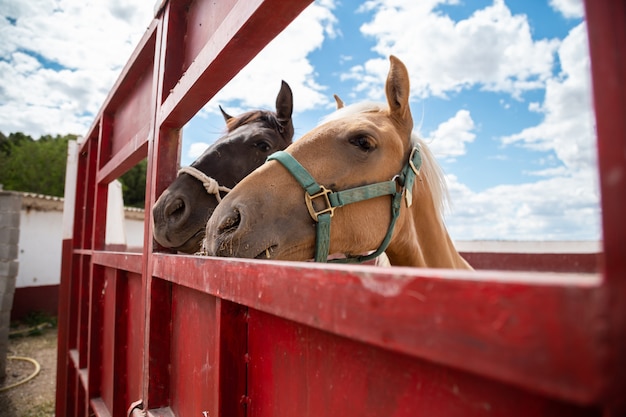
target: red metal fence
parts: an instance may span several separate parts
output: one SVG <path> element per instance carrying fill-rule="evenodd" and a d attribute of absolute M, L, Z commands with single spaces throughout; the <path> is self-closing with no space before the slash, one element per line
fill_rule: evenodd
<path fill-rule="evenodd" d="M 170 1 L 162 6 L 104 104 L 79 151 L 73 238 L 64 240 L 59 318 L 59 353 L 56 408 L 58 416 L 112 415 L 229 416 L 616 416 L 626 412 L 626 227 L 621 215 L 626 211 L 626 3 L 619 1 L 589 1 L 586 7 L 591 51 L 602 199 L 603 251 L 597 273 L 479 271 L 474 273 L 406 268 L 376 269 L 365 266 L 343 266 L 220 259 L 173 255 L 153 246 L 149 214 L 146 219 L 143 254 L 104 251 L 107 184 L 144 158 L 148 159 L 146 214 L 158 196 L 175 177 L 180 150 L 180 128 L 261 49 L 308 5 L 309 0 Z"/>

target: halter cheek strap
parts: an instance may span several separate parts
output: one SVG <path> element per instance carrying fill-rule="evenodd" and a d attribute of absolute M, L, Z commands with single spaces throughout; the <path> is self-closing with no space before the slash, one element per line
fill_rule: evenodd
<path fill-rule="evenodd" d="M 282 151 L 277 152 L 269 156 L 268 160 L 275 160 L 281 163 L 299 183 L 305 191 L 305 202 L 310 215 L 316 222 L 316 249 L 315 262 L 356 263 L 364 262 L 379 256 L 388 246 L 398 217 L 400 213 L 402 195 L 406 196 L 407 206 L 410 206 L 411 192 L 415 177 L 419 172 L 422 162 L 419 147 L 414 147 L 410 155 L 409 160 L 400 173 L 391 180 L 367 185 L 336 192 L 319 185 L 306 169 L 289 153 Z M 379 248 L 374 252 L 368 255 L 328 260 L 330 241 L 330 231 L 331 219 L 336 208 L 346 205 L 386 195 L 392 195 L 391 210 L 391 220 L 386 234 Z M 313 202 L 317 200 L 324 206 L 321 210 L 315 210 Z"/>
<path fill-rule="evenodd" d="M 219 204 L 221 201 L 220 191 L 221 192 L 229 193 L 232 190 L 228 187 L 222 186 L 214 179 L 208 176 L 196 168 L 191 166 L 181 168 L 176 175 L 179 176 L 184 173 L 185 173 L 199 180 L 203 185 L 208 194 L 214 194 Z"/>

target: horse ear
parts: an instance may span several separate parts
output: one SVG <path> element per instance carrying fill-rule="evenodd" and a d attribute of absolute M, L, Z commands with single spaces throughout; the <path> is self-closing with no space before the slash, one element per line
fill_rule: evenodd
<path fill-rule="evenodd" d="M 333 94 L 333 96 L 336 102 L 336 109 L 338 110 L 344 107 L 345 105 L 343 101 L 337 94 Z"/>
<path fill-rule="evenodd" d="M 397 121 L 407 127 L 409 132 L 413 129 L 413 122 L 410 110 L 409 102 L 410 84 L 408 71 L 405 65 L 396 56 L 390 55 L 390 68 L 386 82 L 386 94 L 391 116 Z"/>
<path fill-rule="evenodd" d="M 281 126 L 281 135 L 287 142 L 291 143 L 294 133 L 292 118 L 293 106 L 293 97 L 291 88 L 285 81 L 281 81 L 281 87 L 276 100 L 276 112 L 278 121 Z"/>
<path fill-rule="evenodd" d="M 221 106 L 220 104 L 219 108 L 223 116 L 225 121 L 227 122 L 234 116 L 232 116 L 225 112 Z"/>
<path fill-rule="evenodd" d="M 276 109 L 277 117 L 280 122 L 284 124 L 291 120 L 292 113 L 293 109 L 293 98 L 292 91 L 290 87 L 285 81 L 281 81 L 281 87 L 276 100 Z"/>

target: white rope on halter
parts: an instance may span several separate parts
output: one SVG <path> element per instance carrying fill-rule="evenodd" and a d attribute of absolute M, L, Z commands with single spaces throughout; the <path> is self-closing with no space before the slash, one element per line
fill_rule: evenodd
<path fill-rule="evenodd" d="M 208 194 L 214 194 L 219 204 L 221 201 L 220 191 L 227 193 L 231 191 L 229 187 L 222 186 L 214 179 L 208 176 L 199 170 L 193 167 L 189 166 L 183 167 L 178 171 L 177 176 L 180 176 L 183 172 L 199 180 L 203 185 Z"/>

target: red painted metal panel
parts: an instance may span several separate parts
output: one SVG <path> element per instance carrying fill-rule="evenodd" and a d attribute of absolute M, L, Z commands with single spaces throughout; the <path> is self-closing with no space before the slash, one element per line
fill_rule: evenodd
<path fill-rule="evenodd" d="M 117 252 L 94 252 L 93 259 L 94 264 L 100 265 L 117 269 L 141 274 L 142 262 L 142 255 L 137 253 Z"/>
<path fill-rule="evenodd" d="M 601 255 L 596 253 L 534 253 L 530 254 L 522 253 L 467 252 L 462 252 L 461 254 L 465 260 L 469 262 L 475 269 L 481 269 L 515 271 L 526 271 L 572 273 L 597 273 L 601 271 L 599 266 Z"/>
<path fill-rule="evenodd" d="M 84 242 L 84 223 L 85 221 L 84 216 L 85 214 L 82 208 L 84 203 L 84 196 L 87 178 L 86 177 L 87 151 L 84 146 L 81 145 L 77 159 L 76 195 L 75 195 L 73 211 L 74 222 L 72 230 L 72 241 L 70 241 L 70 247 L 73 249 L 79 249 L 85 247 Z M 71 268 L 68 273 L 72 270 Z"/>
<path fill-rule="evenodd" d="M 127 146 L 134 148 L 138 148 L 147 141 L 150 132 L 152 115 L 151 111 L 153 102 L 152 91 L 152 62 L 151 65 L 145 69 L 147 73 L 141 78 L 139 78 L 127 98 L 116 108 L 115 112 L 112 116 L 114 120 L 114 125 L 111 151 L 111 155 L 117 154 Z M 130 142 L 127 138 L 131 138 Z"/>
<path fill-rule="evenodd" d="M 143 301 L 144 297 L 142 290 L 142 276 L 139 274 L 127 273 L 124 278 L 125 285 L 122 303 L 123 306 L 120 319 L 120 325 L 117 329 L 120 341 L 118 347 L 120 349 L 118 354 L 120 362 L 124 369 L 120 371 L 123 380 L 127 387 L 127 395 L 128 401 L 122 404 L 126 407 L 131 403 L 142 398 L 143 380 L 142 381 L 144 341 L 143 339 L 145 326 L 145 305 Z"/>
<path fill-rule="evenodd" d="M 13 295 L 13 303 L 11 311 L 11 321 L 23 320 L 33 311 L 39 311 L 50 316 L 54 316 L 58 314 L 59 300 L 59 284 L 55 285 L 50 285 L 23 287 L 17 287 Z"/>
<path fill-rule="evenodd" d="M 339 415 L 347 417 L 384 416 L 457 416 L 461 417 L 482 416 L 524 417 L 531 416 L 600 416 L 599 410 L 578 407 L 555 400 L 546 398 L 493 381 L 446 367 L 442 367 L 421 359 L 393 353 L 370 345 L 357 342 L 260 312 L 251 309 L 249 333 L 250 358 L 249 369 L 249 416 L 253 417 L 298 415 L 304 417 Z"/>
<path fill-rule="evenodd" d="M 74 257 L 72 253 L 72 239 L 63 239 L 62 244 L 61 275 L 61 280 L 59 285 L 57 351 L 57 380 L 55 409 L 56 415 L 71 415 L 68 411 L 68 395 L 70 388 L 68 385 L 69 375 L 71 374 L 70 363 L 67 353 L 70 348 L 71 333 L 75 326 L 70 320 L 70 308 L 76 304 L 69 302 L 73 299 L 72 286 L 72 264 Z"/>
<path fill-rule="evenodd" d="M 103 404 L 114 415 L 120 415 L 124 410 L 121 406 L 128 401 L 118 397 L 125 392 L 124 381 L 120 379 L 117 351 L 120 340 L 117 337 L 116 326 L 124 324 L 120 319 L 118 304 L 120 298 L 119 293 L 122 286 L 118 277 L 118 273 L 115 269 L 106 268 L 104 271 L 104 282 L 102 288 L 102 295 L 103 299 L 102 310 L 103 315 L 102 320 L 102 333 L 101 344 L 102 348 L 101 367 L 101 381 L 99 393 Z M 94 377 L 90 373 L 90 378 Z"/>
<path fill-rule="evenodd" d="M 87 401 L 84 386 L 85 385 L 81 385 L 81 374 L 79 371 L 79 377 L 76 382 L 77 386 L 76 395 L 74 399 L 75 403 L 75 415 L 77 416 L 90 415 L 86 412 L 87 408 Z"/>
<path fill-rule="evenodd" d="M 405 268 L 381 269 L 373 267 L 338 266 L 330 270 L 319 264 L 208 259 L 199 257 L 155 255 L 154 275 L 165 279 L 291 320 L 378 346 L 473 372 L 581 403 L 587 403 L 597 399 L 602 381 L 599 360 L 595 354 L 602 345 L 605 335 L 598 323 L 603 307 L 603 300 L 598 292 L 599 278 L 593 275 L 576 275 L 484 272 L 478 273 Z"/>
<path fill-rule="evenodd" d="M 229 18 L 228 15 L 237 5 L 233 2 L 214 2 L 190 1 L 185 12 L 185 29 L 181 32 L 185 33 L 185 38 L 181 40 L 184 46 L 183 50 L 184 55 L 176 77 L 179 78 L 186 72 L 208 42 L 213 37 L 219 32 L 221 24 Z M 247 1 L 249 7 L 255 7 L 259 0 Z"/>
<path fill-rule="evenodd" d="M 112 364 L 103 362 L 103 337 L 104 305 L 105 285 L 106 281 L 103 268 L 92 264 L 89 285 L 88 325 L 87 346 L 87 362 L 86 367 L 89 371 L 89 376 L 86 380 L 87 386 L 88 398 L 100 397 L 102 389 L 102 376 L 103 368 Z"/>
<path fill-rule="evenodd" d="M 78 306 L 77 329 L 78 327 L 77 342 L 78 360 L 77 367 L 80 369 L 86 369 L 88 362 L 89 311 L 89 303 L 91 299 L 89 291 L 89 282 L 91 275 L 91 269 L 90 258 L 87 254 L 81 257 L 80 273 L 78 296 Z"/>
<path fill-rule="evenodd" d="M 180 286 L 173 286 L 172 305 L 171 385 L 171 395 L 170 406 L 177 416 L 197 416 L 205 412 L 209 415 L 218 415 L 217 389 L 218 385 L 218 340 L 216 310 L 216 299 L 212 296 Z"/>
<path fill-rule="evenodd" d="M 144 248 L 151 249 L 146 253 L 152 253 L 153 247 L 156 244 L 152 238 L 152 227 L 153 221 L 151 208 L 158 197 L 177 176 L 180 158 L 182 133 L 180 129 L 162 129 L 157 136 L 152 147 L 156 146 L 159 151 L 154 158 L 148 161 L 147 170 L 150 187 L 147 187 L 146 194 L 146 213 L 149 219 L 144 230 Z M 158 250 L 163 250 L 160 246 Z"/>
<path fill-rule="evenodd" d="M 100 114 L 109 114 L 114 113 L 120 102 L 128 96 L 128 92 L 133 89 L 133 85 L 142 77 L 145 76 L 145 69 L 150 66 L 149 62 L 153 62 L 154 52 L 157 42 L 155 35 L 159 24 L 159 20 L 155 19 L 148 26 L 145 33 L 130 57 L 115 83 L 103 103 Z M 97 131 L 97 124 L 98 118 L 89 130 L 89 132 Z"/>
<path fill-rule="evenodd" d="M 85 249 L 93 249 L 93 226 L 94 222 L 93 215 L 95 196 L 95 182 L 96 168 L 98 149 L 97 150 L 98 140 L 97 131 L 94 136 L 90 136 L 83 145 L 79 152 L 79 169 L 82 168 L 79 172 L 77 182 L 81 183 L 84 187 L 79 190 L 77 188 L 76 199 L 78 205 L 75 209 L 82 210 L 81 218 L 83 223 L 78 225 L 82 241 L 79 247 Z"/>
<path fill-rule="evenodd" d="M 607 399 L 610 405 L 610 410 L 607 415 L 626 415 L 626 396 L 623 391 L 626 385 L 626 223 L 623 219 L 626 208 L 626 138 L 626 33 L 626 1 L 616 1 L 586 1 L 586 16 L 589 36 L 595 112 L 598 141 L 598 161 L 600 172 L 600 189 L 601 193 L 604 255 L 603 259 L 606 284 L 607 326 L 609 328 L 606 372 L 610 379 L 607 384 Z"/>
<path fill-rule="evenodd" d="M 109 410 L 109 409 L 105 403 L 101 398 L 92 398 L 90 401 L 90 412 L 97 417 L 109 417 L 112 415 Z"/>
<path fill-rule="evenodd" d="M 101 161 L 100 170 L 97 178 L 98 182 L 107 183 L 120 176 L 147 156 L 147 144 L 151 137 L 154 126 L 154 100 L 153 87 L 155 75 L 155 65 L 154 61 L 156 52 L 157 24 L 154 20 L 113 89 L 118 93 L 110 95 L 107 99 L 103 117 L 111 121 L 112 129 L 111 136 L 111 144 Z"/>
<path fill-rule="evenodd" d="M 218 416 L 245 417 L 247 409 L 247 381 L 248 343 L 248 322 L 249 316 L 247 307 L 217 298 L 217 308 L 219 343 L 219 379 L 218 394 L 219 408 Z"/>
<path fill-rule="evenodd" d="M 179 81 L 186 68 L 184 64 L 185 46 L 187 11 L 188 5 L 182 2 L 167 2 L 160 27 L 162 39 L 161 51 L 165 52 L 159 55 L 161 72 L 161 81 L 157 87 L 159 88 L 158 101 L 160 106 Z M 159 152 L 155 152 L 154 155 L 159 155 Z"/>

